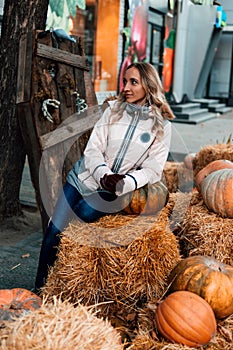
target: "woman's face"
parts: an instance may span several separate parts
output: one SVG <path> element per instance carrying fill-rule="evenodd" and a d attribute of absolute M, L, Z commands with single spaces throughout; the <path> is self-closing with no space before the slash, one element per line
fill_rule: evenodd
<path fill-rule="evenodd" d="M 141 82 L 141 78 L 138 69 L 134 67 L 132 67 L 126 71 L 125 75 L 123 79 L 125 97 L 127 102 L 130 103 L 138 104 L 138 105 L 142 104 L 146 95 L 145 89 L 143 87 Z"/>

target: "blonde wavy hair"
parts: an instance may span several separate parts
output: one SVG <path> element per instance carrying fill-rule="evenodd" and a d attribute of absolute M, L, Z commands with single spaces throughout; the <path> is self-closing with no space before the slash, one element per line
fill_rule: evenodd
<path fill-rule="evenodd" d="M 139 72 L 141 79 L 142 85 L 146 93 L 144 104 L 146 106 L 151 106 L 151 112 L 148 116 L 154 118 L 154 123 L 152 129 L 153 131 L 157 130 L 157 135 L 162 137 L 164 128 L 164 120 L 171 120 L 175 118 L 175 117 L 165 97 L 162 84 L 160 78 L 156 69 L 150 63 L 144 62 L 136 62 L 129 65 L 126 69 L 126 71 L 131 68 L 135 67 Z M 117 98 L 117 101 L 112 110 L 115 113 L 120 117 L 125 107 L 126 100 L 124 91 L 122 91 Z"/>

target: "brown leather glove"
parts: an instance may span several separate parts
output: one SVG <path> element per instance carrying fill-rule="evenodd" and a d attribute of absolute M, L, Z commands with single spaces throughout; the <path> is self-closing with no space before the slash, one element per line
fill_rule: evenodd
<path fill-rule="evenodd" d="M 117 190 L 122 191 L 124 183 L 123 179 L 125 176 L 126 175 L 116 174 L 109 174 L 111 175 L 105 174 L 100 180 L 101 187 L 106 190 L 112 193 L 114 193 L 116 192 L 116 188 L 117 186 Z"/>

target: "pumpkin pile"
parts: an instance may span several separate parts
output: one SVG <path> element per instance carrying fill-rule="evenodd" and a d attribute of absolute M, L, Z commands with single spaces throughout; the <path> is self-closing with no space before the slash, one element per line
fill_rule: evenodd
<path fill-rule="evenodd" d="M 163 299 L 154 305 L 152 309 L 155 319 L 156 334 L 151 326 L 151 309 L 147 314 L 148 319 L 147 328 L 149 334 L 145 332 L 145 327 L 139 330 L 129 349 L 138 350 L 143 343 L 144 349 L 189 349 L 198 347 L 202 349 L 223 349 L 228 350 L 233 347 L 232 331 L 233 327 L 233 286 L 232 282 L 233 262 L 232 256 L 233 244 L 233 230 L 231 209 L 233 211 L 233 186 L 232 182 L 233 160 L 233 148 L 230 144 L 207 147 L 198 154 L 187 157 L 190 163 L 189 168 L 193 167 L 194 187 L 193 191 L 189 193 L 174 193 L 169 199 L 167 206 L 170 210 L 170 226 L 178 239 L 183 259 L 178 263 L 169 276 L 167 293 Z M 181 292 L 190 293 L 208 305 L 211 315 L 207 315 L 203 312 L 198 312 L 201 308 L 195 306 L 196 301 L 192 300 L 191 311 L 187 312 L 185 305 L 189 298 L 187 294 L 180 299 L 175 294 Z M 190 324 L 190 320 L 194 320 L 194 324 Z M 210 330 L 207 333 L 205 327 Z M 172 305 L 170 309 L 170 299 Z M 182 310 L 186 310 L 183 315 Z M 191 335 L 195 335 L 193 340 Z"/>
<path fill-rule="evenodd" d="M 207 256 L 200 256 L 191 256 L 178 263 L 169 276 L 169 292 L 182 291 L 189 291 L 195 293 L 208 302 L 212 309 L 217 319 L 221 319 L 225 318 L 233 314 L 233 267 L 227 264 L 222 263 L 211 257 Z"/>

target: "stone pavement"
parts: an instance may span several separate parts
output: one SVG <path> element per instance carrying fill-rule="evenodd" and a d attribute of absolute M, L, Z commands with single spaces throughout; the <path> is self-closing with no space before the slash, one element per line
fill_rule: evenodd
<path fill-rule="evenodd" d="M 34 289 L 34 282 L 36 274 L 37 267 L 40 248 L 42 237 L 42 230 L 30 234 L 24 239 L 11 246 L 0 246 L 0 289 L 23 288 L 30 290 Z"/>
<path fill-rule="evenodd" d="M 34 283 L 37 267 L 40 248 L 43 235 L 41 230 L 30 233 L 24 239 L 20 240 L 15 239 L 14 244 L 4 245 L 0 244 L 0 289 L 22 288 L 30 290 L 34 289 Z M 31 182 L 28 164 L 26 161 L 23 175 L 20 193 L 20 201 L 30 212 L 39 212 L 36 207 L 36 203 L 34 189 Z"/>
<path fill-rule="evenodd" d="M 34 283 L 37 269 L 39 253 L 43 235 L 42 228 L 39 231 L 30 233 L 24 239 L 20 240 L 15 239 L 15 244 L 4 245 L 0 244 L 0 289 L 23 288 L 30 290 L 34 289 Z M 31 182 L 28 164 L 26 161 L 23 175 L 20 193 L 20 202 L 31 212 L 35 212 L 40 213 L 36 207 L 36 203 L 34 189 Z"/>
<path fill-rule="evenodd" d="M 0 246 L 0 289 L 18 287 L 25 288 L 30 290 L 34 288 L 34 283 L 42 237 L 42 230 L 30 234 L 24 239 L 11 246 Z M 229 113 L 217 116 L 216 118 L 199 124 L 184 124 L 173 122 L 172 125 L 173 133 L 171 145 L 171 149 L 169 159 L 176 161 L 182 161 L 186 153 L 197 153 L 203 146 L 219 143 L 226 142 L 230 135 L 232 141 L 233 133 L 233 111 Z M 22 203 L 31 206 L 36 206 L 33 187 L 32 188 L 27 162 L 25 166 L 20 195 L 20 199 Z"/>
<path fill-rule="evenodd" d="M 190 153 L 196 153 L 205 146 L 220 143 L 226 143 L 229 137 L 230 137 L 233 144 L 233 109 L 231 112 L 221 115 L 216 115 L 216 118 L 203 122 L 199 124 L 184 124 L 173 122 L 172 125 L 173 132 L 172 133 L 171 150 L 170 155 L 173 160 L 182 160 L 185 154 Z"/>

